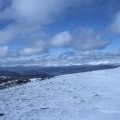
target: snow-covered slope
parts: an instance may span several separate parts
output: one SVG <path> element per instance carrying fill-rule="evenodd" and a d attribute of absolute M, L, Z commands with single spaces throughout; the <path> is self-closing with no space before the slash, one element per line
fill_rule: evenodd
<path fill-rule="evenodd" d="M 75 74 L 59 76 L 48 80 L 42 81 L 34 81 L 30 83 L 19 86 L 14 87 L 3 90 L 0 91 L 0 120 L 120 120 L 120 75 L 119 77 L 120 72 L 120 68 L 115 69 L 99 71 L 90 72 Z"/>

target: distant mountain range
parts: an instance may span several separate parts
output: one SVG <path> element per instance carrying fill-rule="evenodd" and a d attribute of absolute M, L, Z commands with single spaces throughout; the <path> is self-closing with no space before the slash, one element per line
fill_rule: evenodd
<path fill-rule="evenodd" d="M 116 68 L 120 65 L 114 64 L 107 64 L 105 65 L 102 64 L 98 65 L 82 65 L 70 66 L 54 67 L 47 67 L 31 66 L 27 67 L 23 66 L 11 67 L 0 67 L 0 89 L 4 89 L 9 87 L 11 86 L 23 84 L 30 82 L 33 78 L 38 78 L 39 80 L 43 80 L 60 75 L 67 74 L 78 73 L 82 72 L 86 72 L 90 71 L 89 72 L 97 70 L 110 69 Z"/>
<path fill-rule="evenodd" d="M 120 65 L 112 64 L 107 64 L 105 65 L 101 64 L 99 65 L 82 65 L 70 66 L 54 67 L 47 67 L 31 66 L 27 67 L 23 66 L 9 67 L 0 67 L 0 76 L 8 76 L 15 77 L 17 76 L 22 77 L 20 76 L 29 77 L 39 77 L 41 78 L 45 76 L 51 77 L 64 74 L 68 74 L 77 73 L 90 71 L 99 70 L 106 69 L 110 69 L 118 67 Z"/>

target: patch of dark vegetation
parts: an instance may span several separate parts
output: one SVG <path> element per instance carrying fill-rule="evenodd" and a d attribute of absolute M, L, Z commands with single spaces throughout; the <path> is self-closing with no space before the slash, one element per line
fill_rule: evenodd
<path fill-rule="evenodd" d="M 100 95 L 96 94 L 93 96 L 97 97 Z"/>
<path fill-rule="evenodd" d="M 50 75 L 45 73 L 41 73 L 37 75 L 34 75 L 31 73 L 28 74 L 30 75 L 26 74 L 28 75 L 19 74 L 18 76 L 14 75 L 16 76 L 11 75 L 13 76 L 8 75 L 10 76 L 6 75 L 8 76 L 1 75 L 3 76 L 0 76 L 0 84 L 10 81 L 13 81 L 19 84 L 26 83 L 29 81 L 30 83 L 30 79 L 35 78 L 40 78 L 40 80 L 50 79 L 50 78 L 54 77 L 54 75 Z"/>
<path fill-rule="evenodd" d="M 4 116 L 4 114 L 2 113 L 0 113 L 0 117 Z"/>
<path fill-rule="evenodd" d="M 19 77 L 13 76 L 15 77 L 9 76 L 0 76 L 0 90 L 3 89 L 7 89 L 5 88 L 11 87 L 17 85 L 21 85 L 25 84 L 32 81 L 30 80 L 33 78 L 35 78 L 40 81 L 51 78 L 52 77 L 54 76 L 50 76 L 46 75 L 42 76 L 42 79 L 41 76 L 36 76 L 38 77 L 34 76 L 30 75 L 31 76 L 17 76 Z"/>
<path fill-rule="evenodd" d="M 31 81 L 27 78 L 23 78 L 25 79 L 21 78 L 15 81 L 15 83 L 19 85 L 24 84 L 29 82 Z"/>
<path fill-rule="evenodd" d="M 45 110 L 50 108 L 48 107 L 43 107 L 45 108 L 41 108 L 41 110 Z"/>
<path fill-rule="evenodd" d="M 15 85 L 20 85 L 30 82 L 30 80 L 26 78 L 20 78 L 18 79 L 17 79 L 6 81 L 0 84 L 0 89 L 4 89 Z"/>

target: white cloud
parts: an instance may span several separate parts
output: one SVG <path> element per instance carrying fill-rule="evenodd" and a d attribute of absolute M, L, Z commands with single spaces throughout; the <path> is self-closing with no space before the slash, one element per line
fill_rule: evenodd
<path fill-rule="evenodd" d="M 12 0 L 12 2 L 11 6 L 5 8 L 1 13 L 1 18 L 8 18 L 9 20 L 9 17 L 14 19 L 18 22 L 24 22 L 26 24 L 34 24 L 38 23 L 42 25 L 50 22 L 55 19 L 56 15 L 57 15 L 63 10 L 67 7 L 66 0 L 65 1 L 63 0 Z"/>
<path fill-rule="evenodd" d="M 20 55 L 32 55 L 39 54 L 44 52 L 48 52 L 50 49 L 57 48 L 66 48 L 68 47 L 75 50 L 82 51 L 80 50 L 85 51 L 98 49 L 102 49 L 108 46 L 110 42 L 105 40 L 102 40 L 101 36 L 94 32 L 93 30 L 89 29 L 82 29 L 79 33 L 75 33 L 78 35 L 75 36 L 71 33 L 68 31 L 64 31 L 57 34 L 51 38 L 50 38 L 47 40 L 36 40 L 34 39 L 32 43 L 26 47 L 21 50 L 20 51 Z"/>
<path fill-rule="evenodd" d="M 68 31 L 64 31 L 64 32 L 59 33 L 54 36 L 54 37 L 47 40 L 37 40 L 35 39 L 30 42 L 32 43 L 29 43 L 29 45 L 21 50 L 20 49 L 20 53 L 19 51 L 20 55 L 24 56 L 28 56 L 38 54 L 49 51 L 49 49 L 62 47 L 66 47 L 70 45 L 71 45 L 72 40 L 72 36 Z"/>
<path fill-rule="evenodd" d="M 65 47 L 71 44 L 72 38 L 71 34 L 67 31 L 65 31 L 60 33 L 59 33 L 56 35 L 51 39 L 51 43 L 53 47 Z"/>
<path fill-rule="evenodd" d="M 9 25 L 11 26 L 8 26 L 5 28 L 1 30 L 0 31 L 0 45 L 8 44 L 8 43 L 14 39 L 17 35 L 17 30 L 14 25 Z"/>
<path fill-rule="evenodd" d="M 48 24 L 52 22 L 56 19 L 56 16 L 59 16 L 60 13 L 68 7 L 68 5 L 67 0 L 11 0 L 11 4 L 8 5 L 4 7 L 5 8 L 0 11 L 0 19 L 3 20 L 13 20 L 14 22 L 14 24 L 11 24 L 2 29 L 0 29 L 0 45 L 7 45 L 11 42 L 10 41 L 14 40 L 18 41 L 19 35 L 22 39 L 27 40 L 29 39 L 25 36 L 31 35 L 31 37 L 33 33 L 33 35 L 36 33 L 40 33 L 40 30 L 43 31 L 42 29 L 44 29 L 44 25 Z M 2 1 L 0 1 L 0 3 L 2 3 L 4 2 Z M 1 7 L 3 7 L 2 4 L 1 5 Z M 41 39 L 40 37 L 37 39 Z M 27 50 L 25 51 L 29 51 L 31 50 Z M 26 46 L 28 46 L 27 44 Z"/>
<path fill-rule="evenodd" d="M 71 2 L 68 1 L 70 0 L 11 0 L 11 4 L 4 6 L 4 9 L 0 11 L 0 19 L 4 19 L 2 20 L 8 19 L 9 21 L 9 19 L 14 21 L 16 25 L 12 24 L 13 25 L 8 26 L 0 31 L 0 38 L 1 44 L 6 44 L 13 39 L 20 34 L 20 36 L 26 36 L 26 34 L 34 34 L 34 33 L 39 31 L 40 27 L 42 28 L 43 26 L 52 22 L 57 18 L 59 19 L 59 15 L 63 15 L 63 14 L 67 8 L 73 6 L 75 9 L 76 5 L 80 5 L 83 3 L 90 3 L 91 0 L 85 0 L 87 1 L 79 0 L 71 0 Z M 1 5 L 2 8 L 4 1 L 0 1 Z M 18 31 L 17 32 L 17 33 L 14 32 Z"/>
<path fill-rule="evenodd" d="M 12 7 L 15 12 L 15 14 L 21 21 L 21 19 L 24 20 L 29 23 L 29 22 L 32 23 L 37 23 L 35 22 L 39 23 L 38 22 L 43 24 L 48 22 L 52 20 L 50 19 L 54 19 L 53 18 L 59 11 L 60 10 L 61 10 L 63 5 L 62 4 L 61 6 L 62 2 L 58 0 L 43 0 L 45 1 L 41 0 L 23 0 L 17 1 L 19 0 L 14 0 Z"/>
<path fill-rule="evenodd" d="M 8 54 L 8 47 L 6 46 L 0 46 L 0 57 L 6 57 Z"/>
<path fill-rule="evenodd" d="M 18 21 L 23 21 L 27 23 L 34 23 L 38 22 L 44 24 L 42 23 L 47 23 L 52 20 L 55 19 L 56 16 L 59 16 L 59 12 L 60 13 L 65 10 L 69 7 L 73 7 L 76 8 L 78 6 L 85 4 L 89 4 L 93 2 L 94 0 L 63 0 L 10 0 L 11 4 L 7 5 L 4 9 L 4 10 L 0 12 L 1 15 L 0 18 L 12 18 L 17 20 Z M 3 6 L 2 3 L 4 3 L 5 0 L 0 0 L 1 6 L 1 7 Z"/>
<path fill-rule="evenodd" d="M 44 41 L 43 40 L 40 40 L 36 41 L 29 46 L 24 48 L 19 52 L 20 54 L 20 55 L 24 56 L 28 56 L 38 54 L 46 51 L 46 45 Z"/>
<path fill-rule="evenodd" d="M 64 0 L 11 0 L 11 4 L 7 5 L 9 6 L 4 7 L 4 9 L 0 11 L 0 19 L 2 20 L 6 20 L 6 19 L 15 21 L 14 22 L 14 24 L 11 24 L 7 26 L 3 29 L 0 30 L 0 44 L 7 44 L 16 37 L 20 37 L 18 35 L 22 36 L 24 40 L 24 37 L 26 37 L 26 34 L 34 34 L 34 33 L 39 31 L 39 29 L 43 27 L 46 24 L 50 23 L 55 20 L 56 16 L 65 8 L 66 8 L 66 4 L 63 3 L 65 3 Z M 1 7 L 3 7 L 2 3 L 4 2 L 2 1 L 0 1 L 1 5 Z"/>
<path fill-rule="evenodd" d="M 74 45 L 75 49 L 85 50 L 89 50 L 102 49 L 109 45 L 110 42 L 106 40 L 102 40 L 101 36 L 91 29 L 81 29 L 79 33 L 79 35 L 77 35 L 76 39 L 77 40 L 73 42 L 76 43 Z"/>
<path fill-rule="evenodd" d="M 120 10 L 115 16 L 114 20 L 113 21 L 109 27 L 108 26 L 109 31 L 113 32 L 112 33 L 120 35 Z"/>

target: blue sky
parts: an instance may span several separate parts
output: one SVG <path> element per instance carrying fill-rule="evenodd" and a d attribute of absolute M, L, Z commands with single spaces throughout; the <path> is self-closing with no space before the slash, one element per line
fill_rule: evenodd
<path fill-rule="evenodd" d="M 56 56 L 59 57 L 55 59 L 57 59 L 64 54 L 68 55 L 68 52 L 74 52 L 75 55 L 82 54 L 83 58 L 85 57 L 85 53 L 103 53 L 101 54 L 109 53 L 110 57 L 114 54 L 119 58 L 120 44 L 120 1 L 118 0 L 25 0 L 0 0 L 0 65 L 7 64 L 14 64 L 13 60 L 16 60 L 15 64 L 24 64 L 24 61 L 28 61 L 28 63 L 36 60 L 42 59 L 41 56 L 49 56 L 53 58 Z M 87 56 L 91 56 L 91 54 L 87 54 Z M 96 58 L 99 56 L 96 54 Z"/>

